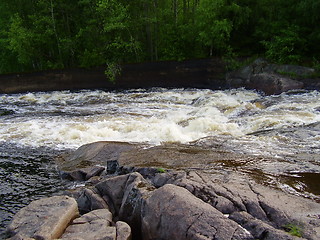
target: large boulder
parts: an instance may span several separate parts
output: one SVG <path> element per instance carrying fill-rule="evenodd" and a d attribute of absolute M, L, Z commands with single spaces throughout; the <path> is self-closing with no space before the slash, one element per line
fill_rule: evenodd
<path fill-rule="evenodd" d="M 117 176 L 109 178 L 108 178 L 102 181 L 95 186 L 96 191 L 108 205 L 111 211 L 114 216 L 118 216 L 124 194 L 127 181 L 128 181 L 129 175 L 119 175 L 121 176 Z"/>
<path fill-rule="evenodd" d="M 252 75 L 247 83 L 246 82 L 246 87 L 262 91 L 267 94 L 281 94 L 279 93 L 285 92 L 289 90 L 300 89 L 304 86 L 302 82 L 288 78 L 288 77 L 281 76 L 276 74 L 264 73 L 259 73 L 261 74 L 256 74 Z"/>
<path fill-rule="evenodd" d="M 174 184 L 189 190 L 193 195 L 209 204 L 222 213 L 234 216 L 233 220 L 237 220 L 240 225 L 248 230 L 256 239 L 264 233 L 270 235 L 272 231 L 274 239 L 280 239 L 284 236 L 288 239 L 292 239 L 289 235 L 284 232 L 284 226 L 293 223 L 303 226 L 303 236 L 309 239 L 320 239 L 320 221 L 318 213 L 320 213 L 320 204 L 311 200 L 291 195 L 281 191 L 264 186 L 255 182 L 252 178 L 235 172 L 222 174 L 207 173 L 203 171 L 192 171 L 185 173 L 181 172 L 170 172 L 159 175 L 153 179 L 154 184 L 159 187 L 168 184 Z M 237 215 L 240 212 L 245 212 L 250 217 L 243 217 L 243 214 Z M 255 229 L 261 229 L 261 231 L 252 231 Z"/>
<path fill-rule="evenodd" d="M 80 217 L 75 219 L 72 223 L 66 230 L 60 239 L 63 240 L 75 240 L 73 239 L 82 240 L 116 240 L 117 232 L 115 226 L 111 226 L 112 220 L 112 215 L 110 211 L 106 209 L 98 209 L 100 210 L 95 210 L 88 213 Z"/>
<path fill-rule="evenodd" d="M 141 226 L 141 214 L 142 208 L 145 203 L 145 201 L 152 193 L 155 188 L 148 182 L 143 178 L 141 174 L 137 173 L 132 173 L 134 174 L 130 174 L 127 182 L 120 209 L 119 210 L 119 218 L 125 221 L 129 224 L 137 229 L 137 228 Z"/>
<path fill-rule="evenodd" d="M 232 88 L 236 88 L 243 87 L 251 89 L 254 89 L 265 92 L 267 94 L 278 94 L 285 91 L 303 88 L 314 88 L 319 87 L 317 79 L 310 79 L 310 75 L 311 76 L 315 74 L 315 69 L 294 65 L 284 65 L 272 64 L 263 59 L 259 58 L 252 63 L 234 71 L 230 72 L 226 74 L 226 81 L 228 86 Z"/>
<path fill-rule="evenodd" d="M 21 209 L 14 217 L 12 222 L 8 228 L 8 233 L 12 236 L 11 240 L 25 239 L 32 238 L 45 240 L 49 240 L 59 238 L 65 230 L 71 221 L 79 215 L 77 203 L 73 198 L 66 196 L 55 196 L 53 197 L 40 199 L 32 202 L 27 206 Z"/>
<path fill-rule="evenodd" d="M 159 239 L 175 239 L 179 240 L 184 239 L 191 239 L 195 240 L 199 239 L 253 239 L 250 233 L 235 222 L 229 219 L 216 209 L 193 195 L 185 189 L 174 185 L 168 184 L 154 191 L 152 195 L 147 199 L 142 212 L 142 218 L 143 240 Z"/>
<path fill-rule="evenodd" d="M 135 172 L 130 174 L 109 178 L 99 183 L 95 187 L 104 200 L 107 202 L 116 219 L 122 220 L 126 222 L 130 225 L 133 230 L 133 234 L 135 238 L 140 238 L 141 234 L 141 210 L 146 198 L 150 195 L 155 188 L 143 178 L 141 174 Z"/>
<path fill-rule="evenodd" d="M 266 67 L 265 71 L 268 72 L 274 72 L 288 74 L 293 76 L 297 78 L 303 78 L 312 75 L 316 73 L 315 69 L 297 65 L 283 64 L 285 65 L 270 64 Z"/>
<path fill-rule="evenodd" d="M 93 210 L 100 209 L 109 209 L 109 207 L 102 197 L 96 192 L 94 188 L 93 189 L 87 188 L 80 188 L 75 191 L 70 192 L 69 194 L 77 200 L 79 212 L 82 214 L 87 213 Z"/>

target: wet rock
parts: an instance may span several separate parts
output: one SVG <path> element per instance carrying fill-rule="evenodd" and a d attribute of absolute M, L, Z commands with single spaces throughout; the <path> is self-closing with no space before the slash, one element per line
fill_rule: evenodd
<path fill-rule="evenodd" d="M 271 64 L 263 59 L 259 58 L 252 63 L 234 71 L 230 72 L 226 75 L 226 81 L 228 86 L 233 88 L 244 87 L 258 90 L 263 91 L 267 94 L 278 94 L 290 90 L 303 88 L 315 88 L 317 80 L 308 79 L 308 77 L 315 73 L 314 69 L 301 66 L 291 65 L 283 65 Z"/>
<path fill-rule="evenodd" d="M 0 116 L 2 116 L 11 115 L 15 113 L 13 110 L 3 109 L 0 108 Z"/>
<path fill-rule="evenodd" d="M 279 94 L 286 91 L 296 89 L 300 89 L 304 87 L 303 83 L 299 81 L 293 80 L 289 78 L 274 74 L 264 73 L 260 73 L 262 74 L 256 74 L 252 75 L 246 85 L 249 89 L 254 89 L 262 91 L 267 94 Z"/>
<path fill-rule="evenodd" d="M 80 217 L 75 219 L 72 223 L 66 230 L 60 239 L 63 240 L 75 240 L 73 239 L 82 240 L 88 240 L 86 239 L 95 240 L 116 240 L 116 227 L 111 226 L 112 220 L 112 215 L 110 211 L 106 209 L 98 209 L 100 210 L 95 210 L 88 213 Z"/>
<path fill-rule="evenodd" d="M 59 238 L 66 228 L 71 221 L 79 215 L 76 201 L 72 198 L 67 196 L 53 196 L 55 197 L 45 198 L 31 202 L 29 205 L 23 208 L 15 215 L 13 220 L 8 229 L 8 233 L 12 236 L 11 240 L 20 239 L 26 239 L 31 238 L 47 240 L 52 239 Z"/>
<path fill-rule="evenodd" d="M 161 173 L 157 171 L 158 168 L 162 169 L 166 169 L 166 171 L 176 170 L 200 169 L 209 169 L 217 171 L 224 171 L 236 168 L 247 173 L 250 172 L 254 174 L 258 169 L 268 174 L 279 174 L 288 170 L 288 168 L 295 169 L 302 165 L 294 162 L 289 162 L 283 159 L 278 158 L 255 156 L 227 151 L 224 149 L 223 145 L 213 146 L 204 146 L 197 142 L 190 144 L 165 144 L 158 146 L 149 146 L 148 148 L 144 148 L 145 145 L 137 145 L 132 149 L 121 152 L 117 161 L 119 165 L 119 167 L 116 174 L 126 174 L 135 171 L 139 171 L 147 179 L 152 179 Z M 95 149 L 97 144 L 101 149 L 105 149 L 101 146 L 102 142 L 92 143 L 89 149 Z M 114 145 L 115 143 L 104 142 L 107 148 L 108 144 Z M 110 175 L 102 174 L 101 177 L 110 177 Z M 104 166 L 104 160 L 98 164 Z M 320 169 L 319 166 L 313 169 Z M 103 154 L 99 151 L 98 155 Z M 108 158 L 107 155 L 103 160 Z M 71 161 L 79 161 L 75 159 Z M 64 164 L 60 167 L 63 168 Z"/>
<path fill-rule="evenodd" d="M 131 228 L 126 222 L 121 221 L 117 221 L 116 224 L 116 229 L 117 235 L 116 240 L 130 240 L 132 239 Z"/>
<path fill-rule="evenodd" d="M 59 164 L 59 169 L 63 171 L 73 171 L 76 169 L 80 169 L 88 167 L 91 167 L 95 165 L 107 166 L 113 168 L 106 171 L 114 171 L 114 161 L 118 160 L 122 153 L 128 151 L 137 147 L 137 145 L 123 142 L 106 142 L 102 141 L 100 142 L 96 142 L 92 144 L 87 144 L 80 147 L 73 153 L 64 155 L 56 159 Z"/>
<path fill-rule="evenodd" d="M 218 239 L 253 239 L 250 233 L 245 230 L 236 223 L 226 217 L 220 212 L 208 204 L 197 198 L 185 189 L 171 184 L 167 184 L 153 192 L 151 196 L 147 199 L 143 209 L 142 218 L 143 239 L 147 240 L 150 239 Z"/>
<path fill-rule="evenodd" d="M 242 158 L 243 160 L 243 155 L 235 153 L 227 152 L 222 149 L 214 149 L 206 147 L 199 147 L 195 145 L 181 144 L 165 144 L 157 146 L 151 146 L 148 148 L 140 148 L 130 151 L 125 152 L 119 157 L 118 161 L 120 166 L 134 167 L 134 169 L 152 168 L 155 169 L 161 168 L 165 169 L 178 170 L 187 170 L 190 168 L 195 168 L 204 169 L 210 167 L 218 166 L 220 161 L 234 160 L 235 161 Z"/>
<path fill-rule="evenodd" d="M 95 176 L 99 176 L 105 169 L 105 167 L 99 166 L 92 166 L 94 167 L 90 167 L 79 169 L 72 171 L 68 172 L 64 172 L 61 174 L 62 178 L 74 181 L 85 181 Z"/>

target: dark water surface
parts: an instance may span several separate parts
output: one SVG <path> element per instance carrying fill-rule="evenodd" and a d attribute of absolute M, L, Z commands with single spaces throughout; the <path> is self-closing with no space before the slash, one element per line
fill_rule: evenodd
<path fill-rule="evenodd" d="M 33 200 L 35 200 L 45 196 L 49 196 L 62 190 L 67 187 L 67 183 L 60 179 L 53 160 L 53 157 L 60 153 L 59 151 L 41 147 L 43 148 L 20 147 L 14 144 L 6 143 L 0 143 L 0 239 L 4 238 L 4 232 L 5 228 L 15 213 L 21 208 L 27 205 Z"/>

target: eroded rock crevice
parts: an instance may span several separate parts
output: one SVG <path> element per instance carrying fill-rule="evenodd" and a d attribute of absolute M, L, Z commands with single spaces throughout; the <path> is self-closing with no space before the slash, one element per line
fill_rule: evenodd
<path fill-rule="evenodd" d="M 68 169 L 63 175 L 68 176 L 80 176 L 85 186 L 71 191 L 67 191 L 61 196 L 36 201 L 20 211 L 15 217 L 8 229 L 12 236 L 11 240 L 22 239 L 92 239 L 113 239 L 117 240 L 134 239 L 150 240 L 155 239 L 242 239 L 246 240 L 261 239 L 294 239 L 298 238 L 286 232 L 284 226 L 293 223 L 303 227 L 302 239 L 320 239 L 320 220 L 311 216 L 320 213 L 320 204 L 308 199 L 290 195 L 284 192 L 261 185 L 242 173 L 225 171 L 221 173 L 205 171 L 206 169 L 196 171 L 183 169 L 160 169 L 156 166 L 142 167 L 137 164 L 133 165 L 125 165 L 120 151 L 132 151 L 136 149 L 142 150 L 138 146 L 123 147 L 122 143 L 118 149 L 115 143 L 111 143 L 111 147 L 116 153 L 105 149 L 108 143 L 99 143 L 95 153 L 94 144 L 86 146 L 83 154 L 76 152 L 77 156 L 86 161 L 86 156 L 92 161 L 92 167 L 86 165 L 84 169 Z M 112 156 L 113 170 L 108 169 L 108 165 L 102 155 L 106 152 Z M 92 156 L 98 157 L 104 163 L 105 169 L 97 171 L 97 163 Z M 89 173 L 93 175 L 88 179 L 81 174 L 77 174 L 76 171 Z M 40 212 L 46 221 L 36 221 Z M 49 201 L 44 205 L 49 208 L 44 210 L 42 201 Z M 61 207 L 72 206 L 70 211 Z M 93 155 L 85 155 L 89 150 Z M 75 157 L 71 156 L 73 166 Z M 30 217 L 30 210 L 35 213 Z M 67 216 L 63 216 L 68 212 L 72 212 Z M 133 156 L 130 161 L 136 161 Z"/>

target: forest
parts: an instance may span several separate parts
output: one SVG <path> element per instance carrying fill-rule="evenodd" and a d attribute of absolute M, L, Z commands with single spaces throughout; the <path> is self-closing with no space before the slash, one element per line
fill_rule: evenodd
<path fill-rule="evenodd" d="M 140 62 L 174 60 L 178 61 L 189 59 L 220 57 L 227 59 L 233 59 L 238 57 L 261 56 L 278 63 L 306 64 L 319 66 L 320 56 L 320 0 L 160 0 L 9 0 L 0 0 L 0 74 L 18 72 L 23 72 L 80 67 L 89 68 L 96 66 L 105 66 L 112 72 L 117 71 L 118 64 Z"/>

